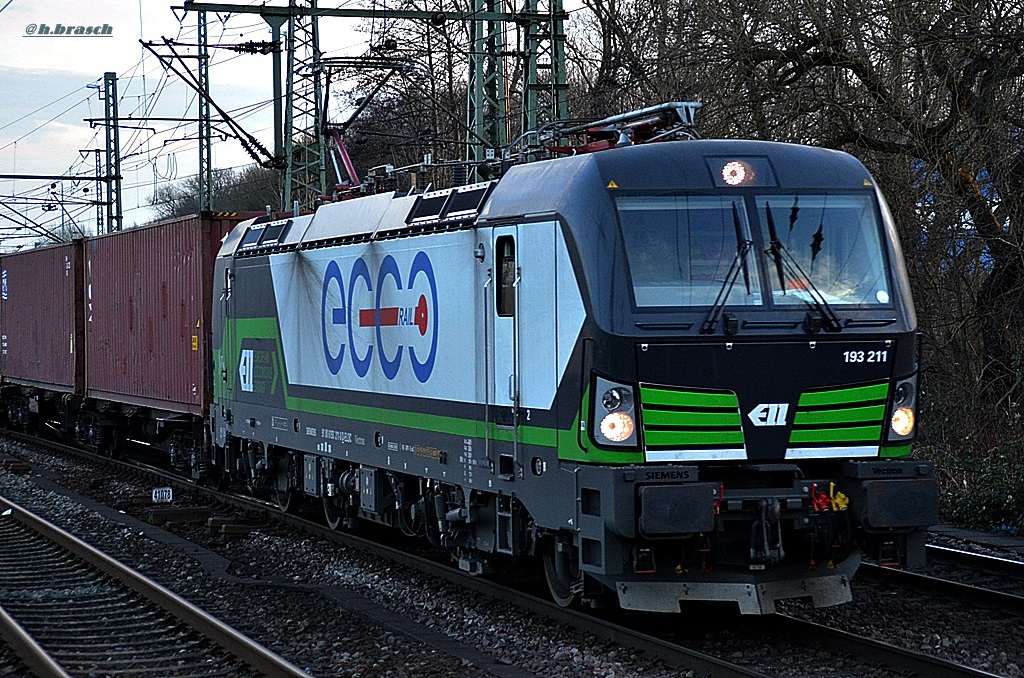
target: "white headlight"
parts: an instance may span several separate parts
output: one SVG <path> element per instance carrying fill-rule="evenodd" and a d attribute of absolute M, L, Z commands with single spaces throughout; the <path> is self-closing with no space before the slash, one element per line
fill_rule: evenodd
<path fill-rule="evenodd" d="M 620 389 L 614 388 L 606 391 L 602 397 L 602 404 L 606 410 L 611 411 L 618 410 L 623 403 L 622 393 L 621 393 Z"/>
<path fill-rule="evenodd" d="M 744 163 L 737 161 L 732 161 L 725 164 L 722 169 L 722 178 L 725 183 L 730 186 L 737 186 L 743 184 L 747 179 L 747 168 Z"/>

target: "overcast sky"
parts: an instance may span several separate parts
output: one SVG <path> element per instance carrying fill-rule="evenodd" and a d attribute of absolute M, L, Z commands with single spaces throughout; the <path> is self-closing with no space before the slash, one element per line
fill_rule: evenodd
<path fill-rule="evenodd" d="M 172 11 L 167 0 L 103 0 L 88 2 L 65 0 L 0 0 L 0 137 L 0 173 L 94 175 L 94 156 L 84 161 L 78 150 L 104 148 L 103 127 L 92 128 L 83 118 L 103 118 L 104 106 L 97 93 L 105 71 L 119 73 L 120 117 L 140 116 L 145 107 L 151 116 L 196 117 L 195 94 L 175 78 L 168 81 L 158 60 L 143 50 L 139 40 L 158 41 L 164 36 L 195 44 L 197 15 Z M 149 129 L 121 129 L 125 224 L 144 223 L 153 217 L 148 204 L 155 183 L 196 174 L 198 158 L 196 142 L 196 125 L 185 127 L 166 122 L 139 123 Z M 271 56 L 239 55 L 223 48 L 212 51 L 211 92 L 218 104 L 229 110 L 252 106 L 271 99 Z M 322 50 L 333 56 L 365 53 L 369 36 L 352 20 L 325 19 L 320 22 Z M 234 15 L 223 22 L 210 15 L 208 35 L 211 44 L 271 39 L 267 25 L 256 15 Z M 0 199 L 35 221 L 60 224 L 61 212 L 17 204 L 12 195 L 46 197 L 50 182 L 0 180 Z M 268 104 L 240 118 L 241 125 L 272 149 L 272 111 Z M 236 141 L 214 143 L 214 167 L 239 167 L 253 162 Z M 58 26 L 111 27 L 111 36 L 54 36 Z M 95 228 L 95 208 L 69 206 L 69 214 L 81 226 Z M 54 190 L 91 198 L 96 184 L 66 181 Z M 7 219 L 0 219 L 0 248 L 8 249 L 17 242 L 5 228 L 13 224 Z M 17 216 L 0 204 L 0 215 Z"/>

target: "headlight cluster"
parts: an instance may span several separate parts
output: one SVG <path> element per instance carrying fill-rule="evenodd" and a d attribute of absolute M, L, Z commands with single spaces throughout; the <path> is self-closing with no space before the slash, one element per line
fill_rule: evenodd
<path fill-rule="evenodd" d="M 633 388 L 598 377 L 595 383 L 597 397 L 594 407 L 594 429 L 593 434 L 596 441 L 601 444 L 617 446 L 635 446 L 637 443 Z"/>
<path fill-rule="evenodd" d="M 890 429 L 887 438 L 891 442 L 901 442 L 911 439 L 915 433 L 916 415 L 916 387 L 917 377 L 915 375 L 908 379 L 898 382 L 893 393 L 893 404 Z"/>

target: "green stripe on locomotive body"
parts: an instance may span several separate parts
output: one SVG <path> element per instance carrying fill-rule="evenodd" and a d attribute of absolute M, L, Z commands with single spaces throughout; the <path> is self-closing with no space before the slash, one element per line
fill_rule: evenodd
<path fill-rule="evenodd" d="M 904 445 L 884 446 L 881 448 L 880 457 L 885 458 L 896 458 L 909 456 L 911 452 L 911 446 L 909 443 Z"/>
<path fill-rule="evenodd" d="M 406 411 L 286 396 L 287 408 L 291 411 L 329 416 L 370 423 L 403 427 L 459 436 L 483 438 L 488 428 L 483 421 Z M 519 426 L 519 443 L 553 448 L 558 446 L 558 430 L 542 427 Z M 492 422 L 489 427 L 491 440 L 513 442 L 513 430 L 500 428 Z"/>
<path fill-rule="evenodd" d="M 854 387 L 812 391 L 802 393 L 799 399 L 798 407 L 821 406 L 860 403 L 867 401 L 883 400 L 887 397 L 889 386 L 888 382 Z"/>
<path fill-rule="evenodd" d="M 791 431 L 790 444 L 796 443 L 800 444 L 813 443 L 836 443 L 871 442 L 876 443 L 880 437 L 882 429 L 881 425 L 866 426 L 839 428 L 800 430 Z"/>
<path fill-rule="evenodd" d="M 485 438 L 489 429 L 491 440 L 513 442 L 514 432 L 510 429 L 500 428 L 494 423 L 487 424 L 479 420 L 344 403 L 289 395 L 287 379 L 282 379 L 285 404 L 288 411 L 336 417 L 361 422 L 396 426 L 464 437 Z M 273 340 L 278 343 L 277 357 L 279 374 L 285 374 L 276 318 L 250 318 L 225 321 L 233 324 L 233 354 L 224 353 L 225 365 L 237 365 L 244 340 L 261 339 Z M 558 447 L 559 431 L 553 428 L 530 426 L 518 426 L 518 442 L 523 444 L 554 448 Z M 219 397 L 226 398 L 226 390 L 233 390 L 237 370 L 227 367 L 227 386 Z"/>
<path fill-rule="evenodd" d="M 886 406 L 890 385 L 888 380 L 876 383 L 856 386 L 819 389 L 802 393 L 799 399 L 790 436 L 789 445 L 826 445 L 864 443 L 877 444 L 882 437 Z"/>
<path fill-rule="evenodd" d="M 211 349 L 211 368 L 214 374 L 212 389 L 212 394 L 215 401 L 227 397 L 227 383 L 224 379 L 218 378 L 221 364 L 224 354 L 223 349 Z"/>
<path fill-rule="evenodd" d="M 657 410 L 652 410 L 645 406 L 643 412 L 643 423 L 645 427 L 662 426 L 691 427 L 697 428 L 710 427 L 729 427 L 737 429 L 741 426 L 742 422 L 738 411 L 732 413 L 704 412 L 688 412 Z"/>
<path fill-rule="evenodd" d="M 663 405 L 679 407 L 716 408 L 738 408 L 737 396 L 733 393 L 727 392 L 711 392 L 672 390 L 640 386 L 641 398 L 644 405 Z"/>
<path fill-rule="evenodd" d="M 640 391 L 643 440 L 648 449 L 725 448 L 742 448 L 745 443 L 738 397 L 733 391 L 711 391 L 641 386 Z"/>
<path fill-rule="evenodd" d="M 870 422 L 879 422 L 885 415 L 885 404 L 878 405 L 825 410 L 797 411 L 794 420 L 794 425 L 831 424 Z"/>

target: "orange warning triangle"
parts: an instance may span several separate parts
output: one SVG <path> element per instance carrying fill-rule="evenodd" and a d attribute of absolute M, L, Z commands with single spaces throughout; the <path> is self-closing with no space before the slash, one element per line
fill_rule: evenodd
<path fill-rule="evenodd" d="M 607 186 L 608 189 L 614 189 L 618 188 L 618 186 L 614 180 L 611 180 Z"/>

